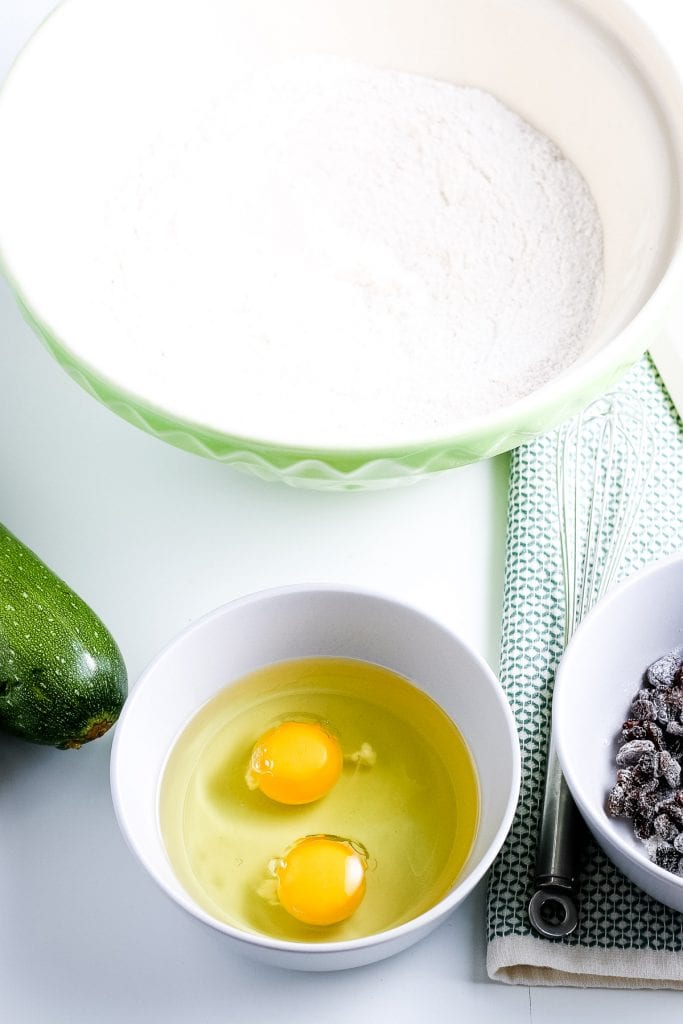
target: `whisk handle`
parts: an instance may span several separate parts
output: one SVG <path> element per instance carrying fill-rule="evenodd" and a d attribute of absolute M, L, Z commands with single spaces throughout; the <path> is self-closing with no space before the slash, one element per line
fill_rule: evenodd
<path fill-rule="evenodd" d="M 577 926 L 577 912 L 575 899 L 576 865 L 578 848 L 583 826 L 579 815 L 561 771 L 559 761 L 551 738 L 535 867 L 535 891 L 529 903 L 528 911 L 531 924 L 538 933 L 547 938 L 560 938 L 571 934 Z"/>

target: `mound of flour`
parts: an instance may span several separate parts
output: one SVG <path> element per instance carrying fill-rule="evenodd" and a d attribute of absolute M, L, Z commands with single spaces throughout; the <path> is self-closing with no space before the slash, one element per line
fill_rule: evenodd
<path fill-rule="evenodd" d="M 461 418 L 506 405 L 536 388 L 578 358 L 596 317 L 602 282 L 602 232 L 597 210 L 583 178 L 552 142 L 484 91 L 322 56 L 292 59 L 237 82 L 234 89 L 150 145 L 135 174 L 111 201 L 107 233 L 113 241 L 105 297 L 125 339 L 138 353 L 138 368 L 171 403 L 185 401 L 194 387 L 204 420 L 224 421 L 226 408 L 240 432 L 350 446 L 446 431 Z M 161 337 L 164 345 L 150 348 L 149 339 Z"/>

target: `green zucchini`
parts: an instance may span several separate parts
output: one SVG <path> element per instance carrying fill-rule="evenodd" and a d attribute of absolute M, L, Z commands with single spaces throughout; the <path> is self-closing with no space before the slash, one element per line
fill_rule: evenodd
<path fill-rule="evenodd" d="M 110 633 L 91 609 L 28 548 L 0 524 L 0 728 L 32 742 L 52 745 L 61 748 L 75 748 L 104 734 L 117 720 L 127 694 L 127 674 L 121 653 Z"/>

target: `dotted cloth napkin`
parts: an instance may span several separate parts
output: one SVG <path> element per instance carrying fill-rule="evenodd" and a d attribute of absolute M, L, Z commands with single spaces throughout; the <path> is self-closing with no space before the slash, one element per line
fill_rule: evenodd
<path fill-rule="evenodd" d="M 538 938 L 527 921 L 526 906 L 531 893 L 544 775 L 554 672 L 562 652 L 564 612 L 556 503 L 555 467 L 557 435 L 556 431 L 514 451 L 511 466 L 501 669 L 501 679 L 516 718 L 522 750 L 522 782 L 519 805 L 512 829 L 491 873 L 488 896 L 488 974 L 493 979 L 512 984 L 683 989 L 683 915 L 669 909 L 642 893 L 613 866 L 590 838 L 586 838 L 580 866 L 579 921 L 577 931 L 569 939 L 552 941 Z M 657 437 L 657 454 L 652 480 L 620 570 L 622 579 L 646 564 L 683 548 L 683 432 L 672 403 L 651 361 L 645 356 L 614 391 L 633 396 L 648 409 Z"/>

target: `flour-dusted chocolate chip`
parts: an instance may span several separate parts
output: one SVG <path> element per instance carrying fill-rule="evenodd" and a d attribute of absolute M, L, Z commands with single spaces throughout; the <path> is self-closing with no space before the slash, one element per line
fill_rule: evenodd
<path fill-rule="evenodd" d="M 634 765 L 638 762 L 642 755 L 655 752 L 655 744 L 650 740 L 633 740 L 622 745 L 617 753 L 616 762 L 618 767 L 629 767 Z"/>
<path fill-rule="evenodd" d="M 644 843 L 648 856 L 653 862 L 666 870 L 683 877 L 683 789 L 681 782 L 683 755 L 683 646 L 651 665 L 645 675 L 645 685 L 635 694 L 619 738 L 620 745 L 616 757 L 616 782 L 606 799 L 606 810 L 612 817 L 624 817 L 631 820 L 634 835 Z"/>
<path fill-rule="evenodd" d="M 655 779 L 637 788 L 638 799 L 637 806 L 639 813 L 646 815 L 653 819 L 657 813 L 656 809 L 660 799 L 657 782 Z"/>
<path fill-rule="evenodd" d="M 666 813 L 661 813 L 656 816 L 653 821 L 654 833 L 668 841 L 673 841 L 680 833 L 677 826 Z"/>
<path fill-rule="evenodd" d="M 625 818 L 633 819 L 638 812 L 639 795 L 639 791 L 637 787 L 633 786 L 625 792 L 623 800 L 623 808 L 622 813 Z"/>
<path fill-rule="evenodd" d="M 665 811 L 672 821 L 676 823 L 679 828 L 679 831 L 683 831 L 683 792 L 680 788 L 673 791 L 669 790 L 667 798 L 661 801 L 658 810 Z"/>
<path fill-rule="evenodd" d="M 683 647 L 678 647 L 650 665 L 646 671 L 646 678 L 649 685 L 656 689 L 669 689 L 680 677 L 680 672 L 683 661 Z"/>
<path fill-rule="evenodd" d="M 683 688 L 679 685 L 661 693 L 661 696 L 665 701 L 669 711 L 669 720 L 680 720 L 683 713 Z"/>
<path fill-rule="evenodd" d="M 676 816 L 683 808 L 678 807 L 675 801 L 677 791 L 665 788 L 659 790 L 657 794 L 658 798 L 655 808 L 656 813 L 669 813 L 672 809 L 674 813 L 672 820 L 676 821 L 680 820 Z"/>
<path fill-rule="evenodd" d="M 667 750 L 657 751 L 655 756 L 657 763 L 656 770 L 659 777 L 663 778 L 667 785 L 673 789 L 679 786 L 681 778 L 681 766 L 677 760 Z"/>
<path fill-rule="evenodd" d="M 671 872 L 677 872 L 680 862 L 680 856 L 671 844 L 657 836 L 645 840 L 645 845 L 648 856 L 655 864 Z"/>
<path fill-rule="evenodd" d="M 657 749 L 663 749 L 664 744 L 662 728 L 654 720 L 650 721 L 639 721 L 635 719 L 629 719 L 623 724 L 621 735 L 621 739 L 625 742 L 637 739 L 648 739 L 652 741 Z"/>
<path fill-rule="evenodd" d="M 633 830 L 636 837 L 644 841 L 655 835 L 654 819 L 653 815 L 646 813 L 642 813 L 638 812 L 633 819 Z"/>
<path fill-rule="evenodd" d="M 656 712 L 656 720 L 660 725 L 665 726 L 670 722 L 670 709 L 663 693 L 656 693 L 653 698 L 653 702 Z"/>
<path fill-rule="evenodd" d="M 654 702 L 648 699 L 640 699 L 632 702 L 631 709 L 631 714 L 632 718 L 640 722 L 653 721 L 657 721 L 658 712 Z"/>
<path fill-rule="evenodd" d="M 608 794 L 606 805 L 608 813 L 613 817 L 618 817 L 624 815 L 624 806 L 625 800 L 629 792 L 628 788 L 617 783 Z"/>
<path fill-rule="evenodd" d="M 655 786 L 650 791 L 656 787 L 657 781 L 662 773 L 659 770 L 659 752 L 654 750 L 641 754 L 633 768 L 633 781 L 636 786 L 641 787 L 651 782 L 655 782 Z"/>
<path fill-rule="evenodd" d="M 645 738 L 649 739 L 654 743 L 656 748 L 660 750 L 665 748 L 665 743 L 662 729 L 655 721 L 644 723 Z"/>

